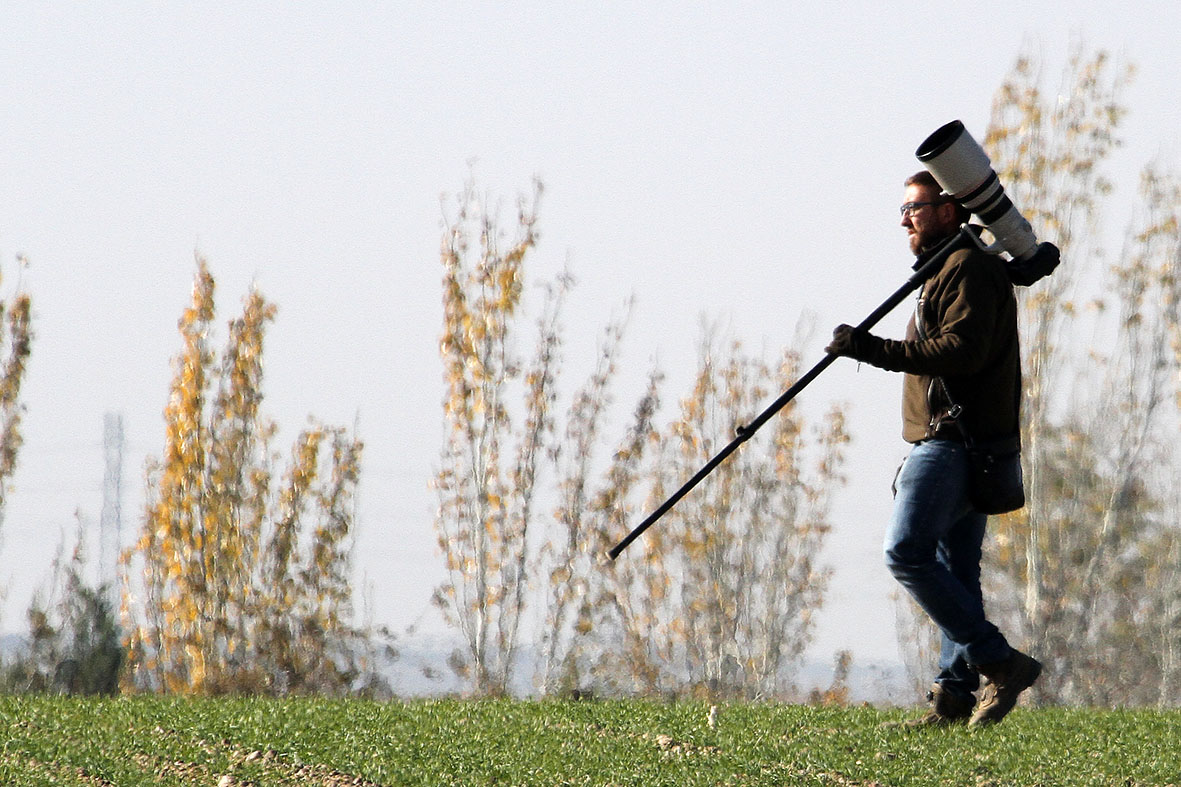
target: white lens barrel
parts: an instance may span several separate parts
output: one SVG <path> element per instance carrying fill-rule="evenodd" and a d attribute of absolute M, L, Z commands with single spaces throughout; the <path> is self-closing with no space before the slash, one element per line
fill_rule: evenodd
<path fill-rule="evenodd" d="M 944 191 L 980 219 L 992 233 L 1003 250 L 1018 260 L 1032 255 L 1037 246 L 1036 238 L 1028 222 L 1007 197 L 986 153 L 967 131 L 962 122 L 957 120 L 943 126 L 930 135 L 916 151 L 916 155 Z"/>
<path fill-rule="evenodd" d="M 931 173 L 942 188 L 957 201 L 977 190 L 988 181 L 990 175 L 994 177 L 989 157 L 967 132 L 961 121 L 956 120 L 942 127 L 928 137 L 916 152 L 916 156 Z"/>

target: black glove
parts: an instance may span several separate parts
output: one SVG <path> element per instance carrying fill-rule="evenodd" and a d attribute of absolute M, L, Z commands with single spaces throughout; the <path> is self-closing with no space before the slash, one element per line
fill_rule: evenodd
<path fill-rule="evenodd" d="M 833 355 L 850 357 L 859 360 L 864 360 L 872 337 L 867 331 L 845 324 L 840 324 L 833 332 L 833 339 L 825 349 L 826 352 Z"/>

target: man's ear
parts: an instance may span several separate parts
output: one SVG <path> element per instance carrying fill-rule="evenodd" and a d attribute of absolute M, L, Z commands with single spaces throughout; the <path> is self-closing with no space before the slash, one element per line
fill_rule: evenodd
<path fill-rule="evenodd" d="M 954 202 L 949 201 L 938 204 L 934 207 L 939 211 L 940 218 L 944 223 L 956 226 L 958 227 L 960 223 L 957 218 L 958 214 L 957 206 Z"/>

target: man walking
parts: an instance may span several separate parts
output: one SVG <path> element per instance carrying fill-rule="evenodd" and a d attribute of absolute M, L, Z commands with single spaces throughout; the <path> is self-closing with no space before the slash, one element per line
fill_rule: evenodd
<path fill-rule="evenodd" d="M 924 284 L 904 341 L 887 340 L 847 325 L 838 326 L 826 351 L 903 374 L 903 438 L 913 446 L 897 477 L 894 512 L 885 539 L 886 566 L 943 633 L 939 670 L 929 697 L 932 707 L 925 716 L 907 723 L 913 727 L 967 722 L 974 727 L 1000 722 L 1038 677 L 1043 665 L 1013 648 L 985 615 L 980 580 L 980 567 L 987 516 L 971 506 L 968 491 L 969 470 L 964 434 L 979 442 L 1017 435 L 1021 384 L 1016 301 L 1002 258 L 968 247 L 951 253 L 940 269 Z M 906 180 L 901 223 L 920 266 L 928 252 L 958 232 L 968 213 L 943 193 L 930 172 L 923 171 Z M 987 682 L 978 700 L 974 696 L 983 675 Z"/>

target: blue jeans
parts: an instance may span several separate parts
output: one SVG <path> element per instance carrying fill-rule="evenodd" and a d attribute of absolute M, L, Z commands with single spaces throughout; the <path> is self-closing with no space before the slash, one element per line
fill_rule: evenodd
<path fill-rule="evenodd" d="M 961 443 L 936 439 L 915 445 L 903 464 L 896 483 L 895 506 L 884 544 L 886 566 L 898 582 L 904 587 L 943 633 L 937 684 L 961 696 L 978 689 L 979 677 L 974 667 L 1004 661 L 1011 653 L 1010 647 L 995 625 L 986 620 L 980 581 L 980 567 L 987 516 L 972 508 L 967 495 L 968 471 L 966 450 Z"/>

